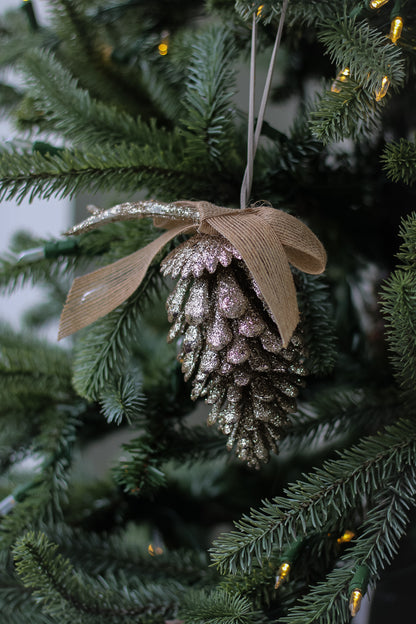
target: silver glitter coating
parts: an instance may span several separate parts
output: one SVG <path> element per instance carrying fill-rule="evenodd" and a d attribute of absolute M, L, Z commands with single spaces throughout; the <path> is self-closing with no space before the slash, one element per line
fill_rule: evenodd
<path fill-rule="evenodd" d="M 275 331 L 273 332 L 268 329 L 266 329 L 262 334 L 260 338 L 263 348 L 267 351 L 278 354 L 282 349 L 282 341 L 279 334 Z"/>
<path fill-rule="evenodd" d="M 117 205 L 107 210 L 102 210 L 93 206 L 87 207 L 93 214 L 82 222 L 76 225 L 66 232 L 67 235 L 77 235 L 91 230 L 105 224 L 122 221 L 136 220 L 140 218 L 153 217 L 158 217 L 169 220 L 182 220 L 197 224 L 199 221 L 199 213 L 193 208 L 176 203 L 168 204 L 155 201 L 140 201 L 138 202 L 128 202 Z"/>
<path fill-rule="evenodd" d="M 238 331 L 240 335 L 249 338 L 260 336 L 265 330 L 266 326 L 260 315 L 254 310 L 250 307 L 248 311 L 242 316 L 238 322 Z"/>
<path fill-rule="evenodd" d="M 168 318 L 169 322 L 173 322 L 179 315 L 182 310 L 185 297 L 189 288 L 191 281 L 190 279 L 180 279 L 177 283 L 174 289 L 167 299 L 166 305 L 168 313 Z"/>
<path fill-rule="evenodd" d="M 186 331 L 184 335 L 183 344 L 183 352 L 186 353 L 199 350 L 201 346 L 202 342 L 202 337 L 200 329 L 196 326 L 189 326 Z"/>
<path fill-rule="evenodd" d="M 219 314 L 217 310 L 214 311 L 214 320 L 212 323 L 208 324 L 206 337 L 207 339 L 207 343 L 212 350 L 219 351 L 228 345 L 233 340 L 233 334 L 228 320 Z"/>
<path fill-rule="evenodd" d="M 182 364 L 181 368 L 183 373 L 184 373 L 184 377 L 185 381 L 188 381 L 192 375 L 196 367 L 198 361 L 198 357 L 196 353 L 191 352 L 183 355 L 181 359 L 181 364 Z"/>
<path fill-rule="evenodd" d="M 182 269 L 187 261 L 192 255 L 195 242 L 194 237 L 192 237 L 178 248 L 173 250 L 163 261 L 161 264 L 161 271 L 163 275 L 171 275 L 172 278 L 177 278 L 180 274 L 183 278 Z M 179 249 L 181 253 L 177 253 Z"/>
<path fill-rule="evenodd" d="M 222 273 L 218 279 L 217 296 L 218 311 L 224 316 L 231 319 L 236 318 L 240 318 L 246 310 L 248 306 L 248 301 L 238 284 L 232 273 Z"/>
<path fill-rule="evenodd" d="M 228 349 L 226 357 L 228 362 L 235 365 L 242 364 L 247 361 L 250 355 L 250 350 L 249 346 L 246 341 L 242 337 L 237 335 L 232 343 Z"/>
<path fill-rule="evenodd" d="M 252 377 L 248 371 L 243 369 L 237 369 L 235 373 L 234 374 L 234 383 L 239 386 L 247 386 L 250 382 Z"/>
<path fill-rule="evenodd" d="M 208 349 L 203 352 L 200 363 L 200 371 L 204 373 L 212 373 L 218 369 L 220 363 L 220 359 L 218 353 L 214 351 Z"/>
<path fill-rule="evenodd" d="M 271 384 L 269 380 L 264 378 L 264 376 L 259 376 L 253 381 L 252 386 L 253 396 L 265 402 L 271 402 L 275 397 L 275 393 L 273 385 Z"/>
<path fill-rule="evenodd" d="M 242 400 L 243 396 L 243 392 L 241 388 L 234 385 L 229 385 L 227 391 L 227 400 L 232 403 L 240 403 Z"/>
<path fill-rule="evenodd" d="M 191 399 L 203 398 L 211 407 L 208 424 L 214 424 L 228 437 L 227 448 L 234 448 L 238 458 L 257 468 L 261 462 L 268 460 L 270 452 L 277 452 L 277 443 L 288 420 L 288 414 L 296 410 L 296 397 L 307 372 L 303 364 L 303 348 L 300 334 L 295 333 L 287 348 L 283 348 L 278 330 L 262 297 L 235 249 L 222 237 L 196 234 L 172 252 L 163 263 L 163 273 L 181 277 L 177 286 L 167 302 L 168 317 L 174 322 L 168 337 L 183 335 L 180 357 L 185 378 L 192 381 Z"/>
<path fill-rule="evenodd" d="M 229 375 L 234 371 L 234 366 L 230 363 L 225 360 L 221 362 L 221 366 L 219 369 L 219 374 L 224 376 Z"/>
<path fill-rule="evenodd" d="M 167 340 L 168 342 L 172 342 L 176 338 L 185 331 L 185 316 L 184 312 L 180 312 L 178 316 L 171 327 L 168 333 Z"/>
<path fill-rule="evenodd" d="M 199 278 L 193 284 L 189 292 L 189 296 L 184 309 L 186 321 L 191 324 L 200 324 L 209 317 L 210 313 L 209 293 L 207 281 Z"/>

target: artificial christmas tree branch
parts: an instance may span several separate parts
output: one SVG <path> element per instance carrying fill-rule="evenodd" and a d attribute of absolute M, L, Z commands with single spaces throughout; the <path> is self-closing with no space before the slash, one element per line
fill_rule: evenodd
<path fill-rule="evenodd" d="M 239 569 L 250 570 L 253 559 L 261 560 L 263 556 L 268 556 L 273 549 L 290 540 L 299 531 L 306 533 L 309 524 L 314 530 L 325 528 L 330 521 L 329 510 L 334 519 L 341 517 L 343 512 L 349 508 L 360 505 L 361 492 L 365 484 L 368 495 L 372 497 L 378 490 L 392 470 L 398 471 L 411 460 L 415 452 L 416 431 L 411 421 L 403 421 L 388 428 L 385 433 L 366 440 L 350 450 L 343 453 L 339 460 L 333 460 L 301 482 L 291 486 L 287 493 L 287 498 L 274 499 L 261 509 L 252 513 L 236 524 L 237 530 L 225 535 L 217 541 L 212 550 L 213 560 L 222 572 L 235 572 Z M 402 437 L 406 430 L 406 442 Z"/>
<path fill-rule="evenodd" d="M 415 72 L 415 8 L 409 0 L 355 0 L 331 1 L 289 0 L 272 98 L 280 107 L 263 125 L 253 171 L 253 196 L 274 218 L 301 219 L 325 244 L 329 259 L 325 281 L 292 270 L 301 321 L 290 344 L 282 347 L 276 328 L 281 309 L 271 315 L 237 247 L 209 232 L 179 236 L 150 263 L 140 287 L 109 315 L 97 322 L 63 350 L 42 345 L 23 332 L 0 331 L 0 490 L 0 532 L 5 562 L 15 541 L 21 577 L 14 576 L 9 562 L 0 583 L 0 608 L 6 621 L 32 624 L 120 622 L 163 624 L 178 620 L 187 624 L 349 621 L 348 598 L 356 614 L 361 596 L 384 576 L 383 567 L 399 565 L 398 542 L 406 535 L 409 558 L 414 550 L 409 515 L 414 506 L 415 428 L 413 424 L 415 368 L 415 239 L 413 180 L 414 93 L 408 87 Z M 16 139 L 3 146 L 0 159 L 0 193 L 15 200 L 75 195 L 80 191 L 110 191 L 123 196 L 103 200 L 103 207 L 145 196 L 158 204 L 183 200 L 217 205 L 241 216 L 235 228 L 272 264 L 275 244 L 260 243 L 238 206 L 247 153 L 244 103 L 236 90 L 255 26 L 260 54 L 269 55 L 286 2 L 129 0 L 116 3 L 93 0 L 49 0 L 47 25 L 33 0 L 25 8 L 9 12 L 0 22 L 0 66 L 21 72 L 18 89 L 4 72 L 1 80 L 0 103 L 16 122 Z M 31 331 L 53 318 L 71 277 L 124 259 L 155 240 L 157 233 L 151 224 L 111 220 L 92 231 L 79 231 L 72 246 L 43 236 L 20 235 L 0 265 L 0 286 L 8 293 L 29 282 L 47 287 L 42 305 L 30 314 Z M 237 454 L 260 468 L 256 473 L 226 454 L 219 435 L 202 424 L 189 395 L 209 401 L 212 421 L 237 444 Z M 111 469 L 97 475 L 90 473 L 91 448 L 117 432 L 125 439 L 105 455 Z M 166 346 L 165 292 L 156 267 L 169 250 L 163 266 L 180 280 L 167 305 L 171 339 L 178 335 L 178 346 Z M 215 538 L 214 557 L 226 578 L 208 563 L 206 551 Z M 397 234 L 403 216 L 403 240 L 396 271 Z M 387 279 L 383 297 L 383 318 L 379 304 L 380 284 Z M 331 86 L 314 96 L 319 83 Z M 236 520 L 237 529 L 219 537 Z M 280 294 L 276 278 L 271 289 Z"/>

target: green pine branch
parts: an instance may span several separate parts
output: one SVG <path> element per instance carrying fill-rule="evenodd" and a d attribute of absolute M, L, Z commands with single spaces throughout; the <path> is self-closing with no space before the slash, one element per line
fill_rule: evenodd
<path fill-rule="evenodd" d="M 32 598 L 31 591 L 24 587 L 13 575 L 9 574 L 4 570 L 0 575 L 0 611 L 4 620 L 8 624 L 53 624 L 51 619 L 46 615 L 42 613 L 39 607 Z"/>
<path fill-rule="evenodd" d="M 137 290 L 129 299 L 111 313 L 95 322 L 91 328 L 87 330 L 82 339 L 76 345 L 74 364 L 74 387 L 81 396 L 92 399 L 98 399 L 108 383 L 111 377 L 120 373 L 125 365 L 130 354 L 129 347 L 132 341 L 132 333 L 137 331 L 141 313 L 143 309 L 159 290 L 161 281 L 157 265 L 153 264 L 148 271 L 146 276 Z"/>
<path fill-rule="evenodd" d="M 349 389 L 337 389 L 332 387 L 326 391 L 319 387 L 315 396 L 306 404 L 300 405 L 297 413 L 289 418 L 290 423 L 280 445 L 282 449 L 295 453 L 301 449 L 305 451 L 318 450 L 323 441 L 327 443 L 333 443 L 347 435 L 349 439 L 358 435 L 370 434 L 382 427 L 396 421 L 402 415 L 402 407 L 396 392 L 394 388 L 387 388 L 382 392 L 374 392 L 367 388 L 354 387 Z"/>
<path fill-rule="evenodd" d="M 318 99 L 316 109 L 311 115 L 311 128 L 314 135 L 323 142 L 338 141 L 348 137 L 356 139 L 363 135 L 370 135 L 378 125 L 385 100 L 376 102 L 376 93 L 381 87 L 384 78 L 387 77 L 390 83 L 390 89 L 396 89 L 403 85 L 405 77 L 404 60 L 400 49 L 386 39 L 384 35 L 364 22 L 358 23 L 354 20 L 345 16 L 325 21 L 320 28 L 318 38 L 325 46 L 332 62 L 340 69 L 348 68 L 350 72 L 347 82 L 339 83 L 339 92 L 326 91 Z"/>
<path fill-rule="evenodd" d="M 137 423 L 141 415 L 143 415 L 145 404 L 145 398 L 142 392 L 142 381 L 139 371 L 126 371 L 118 378 L 112 378 L 106 385 L 100 395 L 100 402 L 103 414 L 109 424 L 113 422 L 118 425 L 124 420 Z"/>
<path fill-rule="evenodd" d="M 185 168 L 181 162 L 181 154 L 174 150 L 168 151 L 159 150 L 158 145 L 120 145 L 116 147 L 109 144 L 92 148 L 86 153 L 76 150 L 65 150 L 56 155 L 46 154 L 3 150 L 0 154 L 0 200 L 16 198 L 19 203 L 27 196 L 31 201 L 36 197 L 47 199 L 54 197 L 71 197 L 82 190 L 93 192 L 111 189 L 131 193 L 144 185 L 151 192 L 155 192 L 160 200 L 168 200 L 175 199 L 179 196 L 193 196 L 193 190 L 200 187 L 201 179 L 197 173 Z M 206 178 L 203 184 L 207 184 Z"/>
<path fill-rule="evenodd" d="M 411 186 L 416 182 L 416 145 L 414 141 L 410 141 L 403 138 L 387 144 L 381 157 L 383 163 L 383 167 L 386 172 L 388 177 L 394 182 L 403 182 Z"/>
<path fill-rule="evenodd" d="M 326 580 L 313 587 L 280 621 L 285 624 L 323 624 L 330 621 L 335 621 L 340 624 L 350 622 L 350 615 L 348 607 L 348 588 L 356 567 L 366 565 L 370 571 L 370 588 L 379 578 L 384 568 L 389 565 L 398 551 L 400 539 L 405 535 L 409 520 L 409 510 L 415 506 L 416 485 L 416 473 L 414 465 L 410 463 L 380 488 L 371 506 L 366 519 L 361 528 L 359 536 L 354 540 L 354 544 L 342 558 L 344 566 L 331 572 Z"/>
<path fill-rule="evenodd" d="M 41 606 L 44 612 L 63 624 L 101 624 L 105 622 L 109 624 L 128 623 L 135 621 L 145 624 L 160 624 L 164 620 L 175 615 L 177 603 L 184 590 L 183 586 L 172 580 L 161 587 L 157 584 L 142 583 L 137 579 L 116 578 L 111 576 L 94 578 L 75 570 L 69 560 L 57 553 L 57 546 L 49 541 L 44 534 L 30 532 L 19 539 L 14 549 L 16 569 L 25 586 L 31 589 L 36 600 Z"/>
<path fill-rule="evenodd" d="M 187 141 L 186 156 L 191 161 L 201 159 L 215 164 L 219 169 L 233 143 L 233 120 L 235 113 L 231 100 L 235 89 L 235 70 L 233 66 L 235 61 L 236 49 L 233 40 L 225 27 L 210 27 L 199 34 L 195 39 L 192 46 L 192 54 L 189 66 L 189 74 L 187 88 L 184 98 L 184 104 L 186 112 L 181 121 Z"/>
<path fill-rule="evenodd" d="M 18 104 L 21 100 L 22 94 L 19 90 L 12 86 L 4 83 L 0 83 L 0 109 L 4 112 L 8 112 Z"/>
<path fill-rule="evenodd" d="M 48 536 L 70 560 L 87 573 L 96 578 L 101 575 L 110 574 L 118 574 L 122 571 L 129 575 L 139 575 L 142 580 L 148 582 L 160 582 L 165 579 L 176 578 L 181 578 L 183 582 L 203 587 L 215 583 L 218 579 L 218 574 L 212 567 L 208 567 L 208 558 L 205 551 L 193 550 L 171 550 L 164 547 L 162 555 L 149 556 L 148 545 L 138 547 L 137 539 L 132 540 L 131 536 L 119 533 L 111 534 L 73 529 L 65 524 L 57 524 L 52 527 L 48 527 L 47 532 Z"/>
<path fill-rule="evenodd" d="M 203 590 L 195 591 L 187 592 L 184 602 L 180 608 L 180 617 L 193 624 L 263 624 L 267 621 L 263 614 L 255 609 L 247 598 L 221 590 L 213 591 L 209 593 Z"/>
<path fill-rule="evenodd" d="M 343 83 L 339 93 L 328 90 L 318 96 L 315 107 L 310 113 L 310 125 L 313 135 L 325 144 L 340 141 L 346 138 L 357 139 L 371 134 L 379 125 L 381 117 L 383 103 L 376 102 L 374 93 L 350 78 L 347 82 Z"/>
<path fill-rule="evenodd" d="M 403 220 L 400 232 L 403 241 L 397 256 L 400 262 L 399 269 L 392 274 L 383 286 L 382 297 L 382 308 L 386 321 L 386 333 L 389 346 L 390 356 L 399 382 L 405 393 L 409 396 L 413 396 L 416 379 L 415 364 L 416 358 L 416 315 L 415 311 L 416 291 L 416 274 L 415 270 L 416 248 L 416 214 L 413 213 Z"/>
<path fill-rule="evenodd" d="M 311 373 L 321 375 L 328 375 L 334 367 L 337 357 L 334 311 L 329 298 L 329 289 L 326 283 L 321 278 L 296 271 L 296 277 L 301 286 L 298 291 L 298 300 L 301 316 L 301 326 L 307 358 L 306 366 Z"/>
<path fill-rule="evenodd" d="M 269 502 L 260 510 L 255 510 L 236 524 L 236 530 L 223 536 L 215 542 L 212 551 L 212 559 L 222 572 L 247 571 L 251 569 L 252 560 L 255 556 L 259 562 L 264 557 L 269 557 L 273 548 L 277 548 L 290 541 L 296 534 L 305 533 L 310 529 L 322 530 L 330 516 L 334 519 L 361 503 L 361 493 L 365 491 L 369 501 L 392 475 L 399 473 L 409 462 L 413 462 L 416 450 L 416 428 L 412 421 L 402 421 L 376 436 L 367 438 L 351 449 L 343 452 L 338 459 L 326 462 L 322 468 L 308 474 L 303 480 L 291 485 L 287 491 L 286 497 L 278 497 Z"/>
<path fill-rule="evenodd" d="M 20 6 L 17 10 L 7 11 L 7 19 L 2 18 L 1 26 L 3 27 L 0 39 L 0 67 L 5 68 L 15 66 L 18 61 L 27 53 L 29 49 L 34 49 L 42 44 L 43 34 L 38 31 L 32 31 L 29 26 L 28 21 Z"/>
<path fill-rule="evenodd" d="M 92 148 L 98 144 L 109 144 L 113 145 L 133 143 L 137 146 L 153 146 L 156 152 L 180 152 L 182 148 L 180 137 L 158 128 L 155 122 L 146 123 L 113 106 L 105 104 L 92 98 L 87 90 L 80 88 L 70 72 L 50 54 L 40 51 L 36 51 L 26 57 L 24 63 L 26 82 L 29 87 L 28 95 L 33 98 L 54 131 L 64 136 L 68 141 L 85 149 Z"/>
<path fill-rule="evenodd" d="M 123 445 L 123 450 L 128 453 L 127 457 L 121 461 L 119 465 L 113 469 L 113 475 L 116 482 L 127 493 L 143 496 L 151 497 L 161 488 L 166 486 L 166 475 L 160 468 L 159 450 L 157 440 L 154 440 L 152 436 L 144 435 L 139 438 L 134 439 L 129 443 Z"/>
<path fill-rule="evenodd" d="M 387 336 L 391 358 L 397 377 L 403 389 L 413 395 L 416 379 L 415 362 L 416 358 L 416 273 L 408 271 L 395 271 L 390 277 L 383 290 L 383 308 L 386 319 Z"/>
<path fill-rule="evenodd" d="M 287 23 L 291 25 L 302 24 L 307 27 L 318 25 L 325 19 L 335 18 L 336 14 L 339 9 L 339 3 L 330 1 L 314 0 L 290 0 L 287 11 Z M 283 0 L 270 0 L 272 1 L 262 3 L 263 7 L 261 15 L 261 21 L 267 24 L 278 21 L 281 14 Z M 236 0 L 235 6 L 238 13 L 245 19 L 253 14 L 253 10 L 257 11 L 259 4 L 254 4 L 247 0 Z M 357 4 L 356 0 L 343 0 L 343 4 L 347 10 L 355 8 Z"/>
<path fill-rule="evenodd" d="M 61 349 L 24 334 L 19 334 L 11 329 L 8 325 L 1 325 L 0 330 L 1 360 L 0 365 L 0 386 L 11 395 L 18 396 L 21 392 L 25 393 L 25 387 L 36 394 L 43 394 L 63 401 L 72 395 L 71 382 L 71 361 L 68 353 Z"/>
<path fill-rule="evenodd" d="M 404 60 L 401 49 L 393 44 L 385 35 L 376 29 L 370 27 L 368 23 L 364 21 L 358 23 L 353 19 L 344 16 L 324 22 L 320 28 L 318 38 L 324 45 L 331 59 L 335 66 L 342 69 L 349 68 L 352 79 L 369 93 L 373 93 L 381 87 L 383 77 L 387 76 L 390 82 L 391 88 L 395 89 L 403 85 L 405 74 Z"/>

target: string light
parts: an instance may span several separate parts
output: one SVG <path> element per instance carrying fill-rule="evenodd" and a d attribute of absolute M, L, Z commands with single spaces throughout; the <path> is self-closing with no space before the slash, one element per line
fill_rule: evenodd
<path fill-rule="evenodd" d="M 37 481 L 31 481 L 27 483 L 17 487 L 15 489 L 12 493 L 2 500 L 0 502 L 0 516 L 6 516 L 13 510 L 17 503 L 22 502 L 25 498 L 27 494 L 31 489 L 35 487 Z"/>
<path fill-rule="evenodd" d="M 17 501 L 16 500 L 13 495 L 9 495 L 1 501 L 0 502 L 0 516 L 6 516 L 12 511 L 15 506 Z"/>
<path fill-rule="evenodd" d="M 295 563 L 299 556 L 299 554 L 304 545 L 305 538 L 301 537 L 293 542 L 285 551 L 282 556 L 281 562 L 275 581 L 275 589 L 279 588 L 283 582 L 287 580 L 292 566 Z"/>
<path fill-rule="evenodd" d="M 380 101 L 386 94 L 390 85 L 390 81 L 387 76 L 383 76 L 382 82 L 380 88 L 376 90 L 375 95 L 375 97 L 376 101 Z"/>
<path fill-rule="evenodd" d="M 275 584 L 275 589 L 278 589 L 284 581 L 288 580 L 287 579 L 291 568 L 290 563 L 286 562 L 285 562 L 280 565 L 278 573 L 276 577 Z"/>
<path fill-rule="evenodd" d="M 340 83 L 345 83 L 350 75 L 350 71 L 348 67 L 339 72 L 336 78 L 332 84 L 331 87 L 331 92 L 338 93 L 341 91 L 341 87 Z"/>
<path fill-rule="evenodd" d="M 46 259 L 56 258 L 60 256 L 65 256 L 75 254 L 79 251 L 79 238 L 75 237 L 76 238 L 49 241 L 42 246 L 25 250 L 19 253 L 16 260 L 17 263 L 30 263 L 41 260 Z"/>
<path fill-rule="evenodd" d="M 264 7 L 263 3 L 262 5 L 259 6 L 257 10 L 257 17 L 260 17 L 262 13 L 262 11 Z"/>
<path fill-rule="evenodd" d="M 371 0 L 370 3 L 370 8 L 374 9 L 378 9 L 385 5 L 390 0 Z"/>
<path fill-rule="evenodd" d="M 161 36 L 161 40 L 158 46 L 158 50 L 160 55 L 165 57 L 168 53 L 169 45 L 169 35 L 168 31 L 163 31 Z"/>
<path fill-rule="evenodd" d="M 163 554 L 163 549 L 159 546 L 153 547 L 153 545 L 151 544 L 149 544 L 148 549 L 148 553 L 152 556 L 158 556 Z"/>
<path fill-rule="evenodd" d="M 351 541 L 355 536 L 355 534 L 354 532 L 350 530 L 346 530 L 337 540 L 337 542 L 338 544 L 347 543 Z"/>
<path fill-rule="evenodd" d="M 360 609 L 363 596 L 360 589 L 357 588 L 352 591 L 349 602 L 349 606 L 350 612 L 352 617 L 355 617 L 358 613 Z"/>
<path fill-rule="evenodd" d="M 395 44 L 401 36 L 403 27 L 403 20 L 399 15 L 392 20 L 391 25 L 389 36 L 390 40 Z"/>
<path fill-rule="evenodd" d="M 363 597 L 367 590 L 370 574 L 369 567 L 362 565 L 357 567 L 349 587 L 349 609 L 352 617 L 355 617 L 358 613 L 360 609 Z"/>

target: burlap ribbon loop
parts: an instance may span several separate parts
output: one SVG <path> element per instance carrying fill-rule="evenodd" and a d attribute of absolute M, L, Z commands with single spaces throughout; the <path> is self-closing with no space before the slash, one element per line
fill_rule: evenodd
<path fill-rule="evenodd" d="M 326 261 L 326 252 L 318 239 L 306 225 L 291 215 L 268 206 L 249 207 L 243 210 L 228 209 L 205 202 L 183 202 L 167 205 L 154 203 L 155 209 L 149 211 L 150 202 L 131 204 L 128 219 L 132 218 L 131 206 L 136 206 L 135 218 L 153 216 L 156 226 L 168 229 L 161 236 L 143 248 L 107 266 L 74 280 L 62 313 L 58 338 L 62 338 L 75 332 L 109 313 L 131 296 L 139 286 L 154 258 L 167 243 L 179 234 L 197 231 L 211 235 L 222 235 L 238 250 L 257 284 L 276 321 L 284 346 L 288 343 L 299 321 L 299 314 L 294 283 L 289 263 L 306 273 L 317 274 L 324 272 Z M 94 216 L 85 222 L 84 231 L 105 222 L 105 213 L 100 213 L 94 226 Z M 83 231 L 83 223 L 72 231 Z M 162 206 L 160 213 L 156 210 Z"/>

